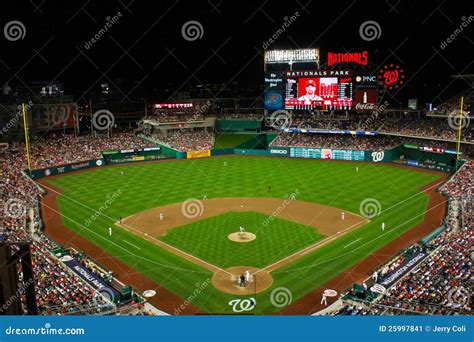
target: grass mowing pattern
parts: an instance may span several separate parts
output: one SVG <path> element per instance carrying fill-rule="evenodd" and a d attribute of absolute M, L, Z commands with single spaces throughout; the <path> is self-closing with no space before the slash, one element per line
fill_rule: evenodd
<path fill-rule="evenodd" d="M 358 214 L 360 202 L 367 198 L 376 198 L 381 204 L 382 212 L 368 224 L 272 273 L 274 280 L 273 287 L 258 295 L 257 313 L 270 313 L 281 309 L 271 306 L 269 295 L 272 289 L 279 286 L 284 286 L 291 290 L 294 301 L 337 275 L 422 221 L 428 198 L 418 191 L 420 187 L 439 178 L 434 175 L 373 163 L 358 163 L 359 170 L 356 174 L 354 163 L 282 158 L 265 158 L 249 156 L 231 156 L 227 157 L 117 166 L 112 168 L 98 168 L 87 172 L 65 175 L 48 181 L 63 189 L 65 194 L 57 198 L 65 225 L 143 274 L 185 299 L 192 295 L 196 284 L 205 282 L 211 276 L 210 272 L 117 227 L 110 239 L 107 228 L 120 218 L 162 205 L 182 202 L 190 198 L 246 197 L 270 197 L 285 198 L 298 188 L 299 194 L 297 199 L 337 207 Z M 207 286 L 203 292 L 193 300 L 193 304 L 205 311 L 222 313 L 231 310 L 228 301 L 235 298 Z M 103 214 L 86 226 L 85 221 L 93 215 L 96 210 Z M 381 234 L 380 224 L 386 222 L 385 234 Z M 113 196 L 117 198 L 108 206 L 105 201 Z M 362 239 L 347 248 L 343 248 L 358 238 Z M 267 193 L 268 185 L 272 185 L 272 194 Z M 112 195 L 120 190 L 118 197 Z"/>
<path fill-rule="evenodd" d="M 250 266 L 262 268 L 302 249 L 322 239 L 323 235 L 317 234 L 314 228 L 281 219 L 275 218 L 267 225 L 263 225 L 268 216 L 260 213 L 252 212 L 229 212 L 173 229 L 167 235 L 162 237 L 161 240 L 193 255 L 222 268 L 237 266 Z M 243 243 L 229 241 L 228 235 L 239 231 L 240 226 L 244 227 L 246 231 L 256 234 L 257 238 L 251 242 Z"/>

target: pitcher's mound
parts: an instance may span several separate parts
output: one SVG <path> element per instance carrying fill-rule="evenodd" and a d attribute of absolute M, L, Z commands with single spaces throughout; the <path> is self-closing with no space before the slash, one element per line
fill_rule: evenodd
<path fill-rule="evenodd" d="M 243 243 L 252 241 L 256 239 L 256 235 L 252 233 L 248 232 L 242 232 L 244 233 L 236 232 L 228 235 L 229 240 L 236 242 L 240 242 Z"/>
<path fill-rule="evenodd" d="M 220 291 L 231 294 L 240 295 L 248 295 L 258 293 L 266 290 L 272 285 L 273 281 L 272 277 L 268 271 L 260 271 L 256 267 L 238 266 L 229 268 L 224 271 L 217 271 L 213 276 L 211 280 L 214 287 Z M 248 270 L 250 273 L 250 280 L 245 287 L 240 287 L 239 284 L 240 276 Z M 255 274 L 258 270 L 259 272 Z"/>

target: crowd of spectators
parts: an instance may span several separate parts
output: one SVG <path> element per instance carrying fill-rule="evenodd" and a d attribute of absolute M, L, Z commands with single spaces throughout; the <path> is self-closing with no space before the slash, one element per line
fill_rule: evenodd
<path fill-rule="evenodd" d="M 433 246 L 439 246 L 435 252 L 414 271 L 405 276 L 402 280 L 384 294 L 380 302 L 385 305 L 412 311 L 435 314 L 470 313 L 472 309 L 469 295 L 470 289 L 470 272 L 472 267 L 471 254 L 470 250 L 474 241 L 474 230 L 470 228 L 452 232 L 446 232 L 440 237 L 433 241 Z"/>
<path fill-rule="evenodd" d="M 454 141 L 457 140 L 458 136 L 457 121 L 451 118 L 451 119 L 437 117 L 419 117 L 415 118 L 409 118 L 398 120 L 384 120 L 382 126 L 378 128 L 380 132 L 413 136 L 428 137 Z M 462 130 L 462 140 L 465 141 L 474 142 L 474 131 L 466 123 L 468 119 L 464 118 L 465 122 L 462 127 L 468 126 Z"/>
<path fill-rule="evenodd" d="M 103 308 L 110 307 L 111 303 L 109 302 L 78 277 L 72 274 L 72 272 L 55 257 L 50 254 L 47 247 L 54 248 L 54 243 L 42 235 L 41 241 L 33 241 L 31 245 L 32 263 L 35 281 L 36 294 L 38 310 L 40 314 L 71 314 L 78 312 L 99 313 Z"/>
<path fill-rule="evenodd" d="M 343 118 L 333 117 L 329 115 L 293 114 L 286 124 L 292 128 L 309 129 L 340 130 L 349 130 L 374 131 L 389 134 L 438 139 L 453 141 L 457 140 L 458 136 L 458 118 L 449 116 L 439 117 L 428 116 L 417 113 L 411 113 L 405 114 L 399 113 L 355 114 L 353 113 Z M 462 125 L 463 126 L 461 141 L 474 142 L 474 130 L 470 123 L 471 119 L 466 111 Z"/>
<path fill-rule="evenodd" d="M 442 187 L 440 190 L 456 201 L 461 207 L 463 227 L 474 227 L 474 161 L 471 160 L 466 162 L 453 178 Z"/>
<path fill-rule="evenodd" d="M 452 315 L 459 314 L 472 314 L 472 282 L 471 274 L 473 266 L 472 261 L 472 248 L 474 241 L 474 212 L 473 207 L 474 197 L 472 191 L 474 187 L 474 163 L 470 161 L 465 163 L 452 179 L 445 184 L 440 190 L 451 198 L 450 212 L 454 210 L 454 214 L 448 213 L 447 226 L 446 230 L 427 244 L 426 248 L 433 251 L 429 256 L 391 288 L 386 291 L 376 303 L 368 305 L 344 305 L 331 312 L 332 315 L 362 315 L 399 314 L 403 313 L 412 314 Z M 462 215 L 457 214 L 461 211 Z"/>
<path fill-rule="evenodd" d="M 168 146 L 177 150 L 182 151 L 205 150 L 212 149 L 214 145 L 214 134 L 207 131 L 203 129 L 198 129 L 192 130 L 186 129 L 188 130 L 176 130 L 159 133 L 153 135 L 153 138 Z"/>
<path fill-rule="evenodd" d="M 325 134 L 289 133 L 281 133 L 272 143 L 273 146 L 313 147 L 339 149 L 376 150 L 388 149 L 399 145 L 404 141 L 402 138 L 398 138 L 383 136 L 347 135 Z"/>
<path fill-rule="evenodd" d="M 204 114 L 199 112 L 193 113 L 186 112 L 180 113 L 158 112 L 146 118 L 147 119 L 156 122 L 157 124 L 164 123 L 186 123 L 204 121 Z"/>
<path fill-rule="evenodd" d="M 89 136 L 80 136 L 76 138 L 72 135 L 53 135 L 46 138 L 42 138 L 35 140 L 31 143 L 30 150 L 32 164 L 32 168 L 42 168 L 66 164 L 90 159 L 101 158 L 101 151 L 110 150 L 139 148 L 152 146 L 152 144 L 144 141 L 131 133 L 119 133 L 110 138 L 98 136 L 97 137 Z M 18 149 L 23 156 L 24 145 L 21 143 Z"/>
<path fill-rule="evenodd" d="M 446 114 L 452 113 L 452 112 L 460 109 L 461 96 L 464 97 L 464 110 L 470 111 L 470 105 L 474 100 L 474 92 L 471 88 L 457 95 L 452 97 L 443 103 L 433 108 L 433 111 L 437 113 Z"/>
<path fill-rule="evenodd" d="M 23 144 L 14 144 L 7 150 L 0 153 L 1 174 L 0 191 L 0 240 L 11 243 L 14 250 L 18 248 L 15 244 L 29 242 L 30 246 L 38 309 L 40 314 L 66 314 L 83 313 L 96 314 L 109 309 L 111 303 L 85 283 L 77 276 L 69 271 L 50 251 L 58 246 L 38 230 L 40 220 L 38 203 L 41 197 L 41 189 L 22 172 L 28 167 Z M 101 137 L 85 136 L 76 138 L 72 136 L 54 135 L 44 138 L 33 140 L 30 147 L 32 168 L 41 168 L 61 165 L 101 157 L 101 151 L 105 150 L 124 149 L 152 146 L 132 134 L 122 133 L 109 138 Z M 19 281 L 23 281 L 21 267 L 18 265 Z M 26 298 L 23 293 L 22 300 Z M 36 234 L 32 235 L 33 230 Z"/>
<path fill-rule="evenodd" d="M 272 146 L 305 147 L 321 148 L 344 149 L 370 150 L 374 151 L 390 149 L 403 144 L 410 144 L 422 146 L 456 150 L 456 144 L 454 143 L 435 140 L 419 139 L 385 135 L 380 134 L 375 136 L 363 135 L 335 134 L 282 133 L 281 133 L 271 143 Z M 461 151 L 465 158 L 474 158 L 474 145 L 462 144 Z"/>

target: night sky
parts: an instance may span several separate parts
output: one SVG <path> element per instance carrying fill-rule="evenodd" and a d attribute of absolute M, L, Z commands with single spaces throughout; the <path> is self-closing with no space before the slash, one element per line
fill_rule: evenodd
<path fill-rule="evenodd" d="M 411 97 L 420 99 L 422 103 L 429 101 L 439 102 L 470 86 L 468 80 L 452 80 L 451 74 L 473 74 L 474 16 L 473 6 L 466 1 L 320 1 L 311 0 L 289 1 L 140 1 L 136 0 L 104 1 L 47 1 L 43 0 L 2 2 L 1 27 L 5 29 L 0 38 L 0 83 L 9 82 L 11 86 L 28 85 L 35 81 L 56 81 L 65 83 L 65 93 L 74 95 L 78 100 L 91 89 L 98 88 L 103 80 L 116 86 L 124 96 L 132 96 L 139 90 L 155 98 L 161 89 L 185 90 L 189 84 L 223 83 L 236 82 L 242 87 L 256 87 L 263 84 L 263 45 L 283 24 L 286 19 L 298 13 L 298 17 L 269 48 L 319 47 L 323 63 L 329 50 L 336 52 L 370 50 L 369 58 L 377 52 L 378 60 L 402 65 L 406 69 L 407 82 L 395 96 L 402 102 Z M 370 41 L 363 40 L 358 32 L 361 24 L 369 20 L 377 22 L 381 29 L 380 37 Z M 189 21 L 197 21 L 202 27 L 201 38 L 191 41 L 182 36 L 182 26 Z M 10 21 L 18 21 L 25 27 L 23 39 L 6 38 L 5 27 Z M 107 17 L 115 17 L 114 22 L 93 44 L 91 40 L 107 24 Z M 463 31 L 458 33 L 452 42 L 441 48 L 442 43 L 461 26 Z"/>

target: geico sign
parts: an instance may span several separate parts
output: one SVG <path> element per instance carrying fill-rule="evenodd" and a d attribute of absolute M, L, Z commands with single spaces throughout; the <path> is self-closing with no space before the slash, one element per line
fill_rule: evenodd
<path fill-rule="evenodd" d="M 287 150 L 273 149 L 272 149 L 269 151 L 273 154 L 287 154 L 288 152 Z"/>

